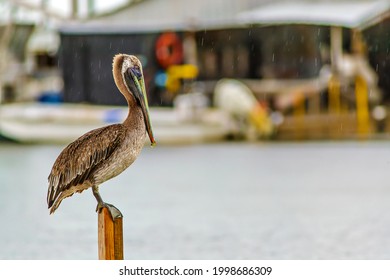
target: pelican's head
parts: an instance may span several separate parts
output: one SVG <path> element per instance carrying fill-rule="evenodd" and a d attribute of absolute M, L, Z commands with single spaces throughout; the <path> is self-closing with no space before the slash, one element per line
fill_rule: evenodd
<path fill-rule="evenodd" d="M 118 54 L 114 56 L 113 65 L 113 74 L 115 82 L 120 92 L 124 95 L 127 100 L 129 100 L 130 96 L 133 96 L 137 104 L 141 107 L 143 114 L 145 122 L 146 130 L 149 136 L 152 146 L 156 144 L 153 134 L 149 113 L 148 103 L 144 80 L 143 72 L 141 63 L 138 58 L 132 55 L 122 54 Z"/>

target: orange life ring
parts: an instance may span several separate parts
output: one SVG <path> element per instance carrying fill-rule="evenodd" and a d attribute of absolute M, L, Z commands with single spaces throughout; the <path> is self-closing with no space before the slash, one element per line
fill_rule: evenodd
<path fill-rule="evenodd" d="M 183 46 L 178 35 L 172 32 L 167 32 L 169 33 L 164 33 L 159 36 L 156 42 L 156 47 L 155 52 L 156 58 L 159 64 L 165 69 L 172 65 L 179 64 L 182 62 L 183 56 Z"/>

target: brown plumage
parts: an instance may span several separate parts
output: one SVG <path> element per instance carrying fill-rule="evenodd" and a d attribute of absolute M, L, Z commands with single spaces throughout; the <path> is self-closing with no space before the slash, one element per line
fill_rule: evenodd
<path fill-rule="evenodd" d="M 93 193 L 98 203 L 97 210 L 105 206 L 98 191 L 98 185 L 118 175 L 134 162 L 138 156 L 145 142 L 146 132 L 153 146 L 155 144 L 149 116 L 148 107 L 141 64 L 135 56 L 120 54 L 114 57 L 113 66 L 113 74 L 116 85 L 128 102 L 129 112 L 125 121 L 121 124 L 110 125 L 90 131 L 71 143 L 60 153 L 53 166 L 48 178 L 49 184 L 47 196 L 48 207 L 51 214 L 58 208 L 63 199 L 76 193 L 92 187 Z"/>

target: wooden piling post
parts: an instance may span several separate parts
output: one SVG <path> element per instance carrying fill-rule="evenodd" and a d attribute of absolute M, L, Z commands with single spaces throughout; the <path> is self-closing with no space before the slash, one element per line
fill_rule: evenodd
<path fill-rule="evenodd" d="M 123 249 L 123 230 L 122 215 L 114 219 L 109 209 L 105 207 L 99 212 L 98 217 L 98 248 L 99 260 L 123 260 L 124 256 Z"/>

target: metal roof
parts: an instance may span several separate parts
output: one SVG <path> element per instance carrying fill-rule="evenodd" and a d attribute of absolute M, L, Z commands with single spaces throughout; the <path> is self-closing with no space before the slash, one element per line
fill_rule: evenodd
<path fill-rule="evenodd" d="M 105 16 L 94 19 L 84 23 L 67 24 L 59 29 L 64 33 L 87 33 L 136 32 L 157 32 L 167 30 L 194 30 L 214 26 L 218 26 L 233 22 L 238 13 L 252 9 L 262 3 L 268 2 L 270 0 L 195 0 L 144 0 L 130 5 L 126 8 Z"/>
<path fill-rule="evenodd" d="M 195 30 L 244 26 L 250 24 L 266 25 L 285 24 L 303 24 L 337 26 L 341 26 L 349 28 L 365 28 L 380 21 L 390 15 L 390 0 L 301 0 L 295 1 L 271 0 L 196 0 L 145 0 L 133 3 L 125 8 L 110 14 L 82 23 L 68 24 L 60 28 L 61 33 L 111 33 L 158 32 L 166 30 Z"/>
<path fill-rule="evenodd" d="M 390 16 L 390 0 L 384 0 L 348 1 L 344 0 L 335 2 L 312 2 L 314 1 L 298 2 L 293 1 L 287 2 L 278 2 L 270 4 L 262 5 L 250 11 L 246 11 L 238 14 L 237 19 L 238 23 L 247 24 L 272 25 L 279 24 L 305 24 L 316 25 L 339 26 L 349 28 L 356 28 L 363 29 L 378 22 L 382 19 Z"/>

